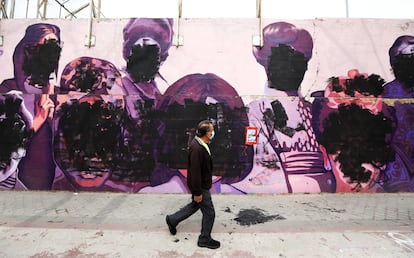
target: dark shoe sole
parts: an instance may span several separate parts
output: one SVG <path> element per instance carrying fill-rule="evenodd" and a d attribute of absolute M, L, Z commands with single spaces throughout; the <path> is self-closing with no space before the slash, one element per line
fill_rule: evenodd
<path fill-rule="evenodd" d="M 173 235 L 175 235 L 177 233 L 176 228 L 176 227 L 172 225 L 169 219 L 169 217 L 167 214 L 166 218 L 166 222 L 168 226 L 169 230 L 169 232 Z"/>
<path fill-rule="evenodd" d="M 200 247 L 203 247 L 211 249 L 218 249 L 220 247 L 220 243 L 219 245 L 210 245 L 202 243 L 200 243 L 196 244 Z"/>

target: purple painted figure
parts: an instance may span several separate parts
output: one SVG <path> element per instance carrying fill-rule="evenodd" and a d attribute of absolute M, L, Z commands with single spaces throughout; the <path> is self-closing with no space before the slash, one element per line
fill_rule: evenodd
<path fill-rule="evenodd" d="M 396 153 L 396 160 L 387 165 L 386 172 L 389 179 L 388 183 L 385 185 L 385 189 L 390 192 L 403 191 L 414 191 L 414 104 L 412 99 L 414 98 L 414 36 L 410 35 L 405 35 L 397 38 L 389 50 L 390 63 L 395 77 L 395 79 L 384 86 L 384 92 L 383 97 L 394 99 L 392 102 L 388 101 L 389 107 L 395 118 L 397 126 L 393 134 L 392 145 Z"/>
<path fill-rule="evenodd" d="M 173 31 L 173 24 L 172 19 L 133 18 L 128 21 L 123 30 L 123 57 L 126 62 L 125 70 L 126 74 L 122 79 L 124 90 L 126 95 L 135 95 L 137 99 L 143 102 L 156 100 L 156 96 L 161 94 L 160 90 L 155 79 L 159 77 L 164 80 L 160 74 L 159 69 L 162 64 L 168 57 L 168 51 L 172 43 Z M 135 103 L 130 103 L 127 98 L 127 108 L 133 118 L 138 118 L 139 114 L 134 107 Z"/>
<path fill-rule="evenodd" d="M 390 145 L 392 122 L 383 112 L 384 107 L 382 97 L 384 81 L 379 75 L 373 74 L 360 73 L 358 69 L 350 69 L 346 76 L 336 76 L 329 79 L 328 84 L 323 92 L 315 92 L 314 95 L 318 97 L 313 101 L 313 126 L 326 161 L 332 168 L 335 179 L 335 192 L 384 192 L 383 186 L 386 181 L 384 174 L 385 165 L 394 159 L 394 153 Z"/>
<path fill-rule="evenodd" d="M 157 103 L 156 109 L 163 115 L 160 132 L 160 139 L 157 146 L 157 161 L 165 165 L 166 169 L 154 171 L 152 177 L 152 187 L 143 188 L 142 192 L 187 192 L 186 182 L 187 154 L 189 144 L 195 136 L 195 126 L 200 120 L 208 119 L 214 123 L 215 131 L 215 139 L 210 145 L 213 155 L 214 165 L 213 192 L 231 192 L 235 190 L 228 185 L 240 180 L 250 171 L 252 162 L 252 147 L 244 144 L 244 131 L 248 123 L 246 109 L 242 99 L 231 85 L 223 79 L 213 73 L 201 74 L 188 74 L 171 85 Z"/>
<path fill-rule="evenodd" d="M 329 192 L 334 191 L 334 181 L 331 171 L 324 168 L 324 161 L 311 125 L 311 104 L 300 95 L 300 86 L 307 68 L 307 63 L 312 56 L 313 42 L 311 36 L 306 30 L 298 28 L 292 24 L 284 22 L 277 22 L 268 25 L 263 30 L 263 47 L 253 47 L 253 53 L 258 63 L 264 67 L 267 75 L 267 82 L 264 92 L 264 98 L 250 102 L 248 115 L 251 126 L 258 128 L 259 134 L 258 142 L 255 146 L 253 168 L 248 176 L 239 182 L 231 185 L 244 193 Z"/>
<path fill-rule="evenodd" d="M 9 93 L 0 95 L 0 189 L 5 189 L 9 190 L 14 189 L 27 189 L 25 185 L 20 181 L 18 175 L 19 171 L 18 166 L 22 158 L 24 158 L 26 154 L 27 145 L 32 135 L 32 128 L 33 118 L 29 111 L 25 107 L 23 98 L 17 91 L 10 91 Z"/>
<path fill-rule="evenodd" d="M 24 94 L 25 105 L 33 117 L 33 127 L 35 134 L 31 140 L 26 153 L 26 157 L 22 159 L 19 165 L 19 178 L 26 185 L 28 189 L 35 190 L 46 190 L 51 189 L 55 171 L 55 165 L 53 159 L 51 121 L 53 117 L 55 105 L 50 95 L 54 93 L 54 85 L 61 51 L 60 40 L 60 28 L 54 25 L 43 23 L 36 23 L 27 27 L 25 34 L 16 47 L 13 55 L 14 73 L 14 78 L 8 79 L 2 82 L 0 88 L 1 93 L 17 90 Z"/>
<path fill-rule="evenodd" d="M 105 155 L 101 154 L 95 156 L 86 152 L 81 153 L 70 145 L 81 137 L 85 137 L 82 141 L 84 145 L 97 148 L 98 142 L 92 139 L 91 135 L 87 135 L 89 125 L 87 121 L 97 121 L 95 127 L 91 129 L 98 134 L 107 130 L 104 125 L 106 124 L 121 128 L 119 118 L 123 113 L 124 100 L 122 96 L 122 84 L 121 73 L 111 62 L 97 58 L 84 56 L 73 59 L 65 66 L 61 75 L 60 85 L 56 88 L 58 105 L 56 110 L 57 114 L 54 120 L 54 140 L 55 160 L 58 164 L 52 190 L 112 191 L 134 192 L 137 182 L 117 182 L 111 178 L 113 169 L 109 168 L 108 162 L 104 162 Z M 100 137 L 99 142 L 103 145 L 109 143 L 113 145 L 114 139 L 122 138 L 113 131 L 112 133 L 94 137 Z M 77 155 L 81 156 L 85 161 L 91 162 L 89 166 L 79 166 L 75 169 L 68 157 L 73 157 Z M 117 112 L 117 115 L 107 115 L 108 119 L 101 120 L 92 114 L 102 112 Z M 62 134 L 62 126 L 74 134 Z M 93 108 L 93 112 L 84 107 L 88 103 Z M 83 109 L 76 110 L 77 105 L 83 105 Z M 79 119 L 83 130 L 79 131 Z M 70 122 L 62 122 L 62 117 Z M 97 169 L 97 163 L 101 169 Z M 101 103 L 100 106 L 94 103 Z M 121 95 L 116 94 L 118 91 Z"/>

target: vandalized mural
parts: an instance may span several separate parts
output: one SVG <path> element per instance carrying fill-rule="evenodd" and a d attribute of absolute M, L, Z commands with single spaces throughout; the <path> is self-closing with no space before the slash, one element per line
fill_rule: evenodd
<path fill-rule="evenodd" d="M 106 20 L 95 23 L 96 45 L 88 49 L 80 43 L 84 36 L 80 30 L 83 20 L 51 20 L 47 22 L 2 20 L 0 30 L 6 42 L 0 49 L 0 82 L 0 189 L 4 189 L 180 193 L 186 193 L 186 170 L 187 146 L 195 135 L 195 124 L 207 118 L 214 123 L 216 135 L 210 146 L 214 162 L 213 192 L 245 194 L 254 193 L 353 192 L 387 192 L 414 191 L 414 32 L 412 23 L 398 20 L 363 21 L 323 20 L 293 22 L 268 20 L 260 33 L 260 45 L 250 40 L 256 33 L 254 20 L 224 20 L 220 23 L 206 19 L 176 21 L 169 19 L 134 18 L 119 20 Z M 374 44 L 367 33 L 385 33 L 380 28 L 385 24 L 392 29 Z M 174 28 L 180 24 L 185 44 L 176 47 Z M 247 127 L 252 134 L 246 142 Z"/>

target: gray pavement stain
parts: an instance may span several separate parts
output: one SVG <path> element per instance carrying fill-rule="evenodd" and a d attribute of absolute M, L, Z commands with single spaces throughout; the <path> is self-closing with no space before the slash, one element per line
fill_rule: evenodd
<path fill-rule="evenodd" d="M 287 219 L 280 215 L 266 215 L 264 210 L 256 208 L 251 208 L 253 209 L 241 209 L 238 214 L 237 216 L 234 220 L 239 224 L 243 226 L 248 226 L 257 224 L 261 223 L 265 223 L 272 220 L 283 220 Z"/>
<path fill-rule="evenodd" d="M 311 202 L 302 202 L 304 203 L 300 203 L 309 207 L 310 207 L 321 210 L 325 210 L 330 212 L 339 213 L 344 213 L 347 211 L 344 209 L 340 209 L 330 208 L 322 207 L 322 208 L 318 206 Z"/>

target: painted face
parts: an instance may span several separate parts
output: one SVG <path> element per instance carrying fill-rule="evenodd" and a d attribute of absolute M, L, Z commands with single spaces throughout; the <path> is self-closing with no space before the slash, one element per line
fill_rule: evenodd
<path fill-rule="evenodd" d="M 149 39 L 144 38 L 137 42 L 133 47 L 130 55 L 127 60 L 127 70 L 129 74 L 134 82 L 148 82 L 154 80 L 155 77 L 159 70 L 160 64 L 160 48 L 158 44 Z"/>
<path fill-rule="evenodd" d="M 289 46 L 281 44 L 281 45 L 272 48 L 272 53 L 269 59 L 267 71 L 268 81 L 270 82 L 269 87 L 279 90 L 286 91 L 297 91 L 303 79 L 305 73 L 307 69 L 307 61 L 302 53 L 295 50 Z"/>
<path fill-rule="evenodd" d="M 335 176 L 336 184 L 336 192 L 374 192 L 377 190 L 376 183 L 380 174 L 380 168 L 373 165 L 369 163 L 365 163 L 361 164 L 361 168 L 365 169 L 365 173 L 370 174 L 370 176 L 367 182 L 358 183 L 354 182 L 350 182 L 349 177 L 345 176 L 341 169 L 341 165 L 336 159 L 337 155 L 330 154 L 329 157 L 331 164 L 334 164 L 333 171 Z"/>
<path fill-rule="evenodd" d="M 69 181 L 76 187 L 83 190 L 94 190 L 104 185 L 108 180 L 120 182 L 147 182 L 151 171 L 155 168 L 150 137 L 154 130 L 150 130 L 146 123 L 139 124 L 128 115 L 121 102 L 114 100 L 112 96 L 87 95 L 79 100 L 75 99 L 68 100 L 59 106 L 54 144 L 55 160 Z"/>
<path fill-rule="evenodd" d="M 23 70 L 26 76 L 28 76 L 27 81 L 29 85 L 38 88 L 42 88 L 48 84 L 50 75 L 54 72 L 57 67 L 60 58 L 60 54 L 62 49 L 60 43 L 54 34 L 50 34 L 40 42 L 33 46 L 26 46 L 23 66 Z"/>
<path fill-rule="evenodd" d="M 410 88 L 414 88 L 414 45 L 411 45 L 411 50 L 412 52 L 408 54 L 401 54 L 395 57 L 395 61 L 392 67 L 393 67 L 393 72 L 396 78 L 401 82 L 407 87 Z"/>
<path fill-rule="evenodd" d="M 73 183 L 80 188 L 101 187 L 110 176 L 112 172 L 110 164 L 114 154 L 117 138 L 120 131 L 120 127 L 114 117 L 116 110 L 115 106 L 112 108 L 99 97 L 89 96 L 82 99 L 71 104 L 62 104 L 59 114 L 59 138 L 55 144 L 55 154 L 57 162 L 64 172 L 67 178 Z"/>
<path fill-rule="evenodd" d="M 374 114 L 369 110 L 362 108 L 355 104 L 347 106 L 343 105 L 339 106 L 338 110 L 329 114 L 323 122 L 324 127 L 320 139 L 320 143 L 325 147 L 326 151 L 329 155 L 331 165 L 334 167 L 334 171 L 337 183 L 337 191 L 341 192 L 358 191 L 369 191 L 377 180 L 382 166 L 384 166 L 394 159 L 394 151 L 389 142 L 389 137 L 392 132 L 392 126 L 391 121 L 382 113 Z"/>

